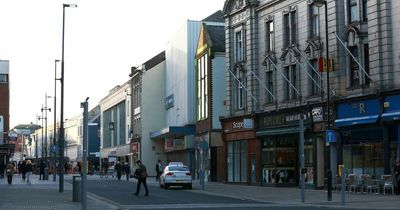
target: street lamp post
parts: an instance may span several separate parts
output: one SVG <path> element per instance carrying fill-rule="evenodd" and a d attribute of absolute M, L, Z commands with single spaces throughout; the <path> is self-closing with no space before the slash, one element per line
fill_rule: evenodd
<path fill-rule="evenodd" d="M 42 104 L 41 113 L 41 117 L 38 117 L 38 120 L 41 120 L 41 161 L 43 161 L 44 153 L 44 135 L 43 128 L 44 130 L 43 121 L 44 120 L 43 113 L 43 106 Z"/>
<path fill-rule="evenodd" d="M 327 100 L 326 104 L 327 110 L 327 130 L 331 130 L 330 119 L 330 90 L 329 69 L 329 45 L 328 40 L 329 42 L 328 33 L 328 13 L 327 0 L 315 0 L 313 1 L 315 5 L 315 6 L 320 7 L 324 6 L 325 10 L 325 40 L 326 62 L 326 76 L 327 80 L 326 89 Z M 327 196 L 327 200 L 330 201 L 332 200 L 332 174 L 331 170 L 330 153 L 330 144 L 328 144 L 327 147 Z"/>
<path fill-rule="evenodd" d="M 60 80 L 61 84 L 61 105 L 60 110 L 61 108 L 60 119 L 60 135 L 59 144 L 60 152 L 59 169 L 60 173 L 59 184 L 59 192 L 63 192 L 64 184 L 63 169 L 62 171 L 64 154 L 63 152 L 64 150 L 64 137 L 65 139 L 64 132 L 64 44 L 65 24 L 65 8 L 68 7 L 74 8 L 78 6 L 75 4 L 63 4 L 63 14 L 62 33 L 62 49 L 61 70 L 61 76 Z"/>
<path fill-rule="evenodd" d="M 54 114 L 53 137 L 53 148 L 56 148 L 57 136 L 57 117 L 56 106 L 57 100 L 56 102 L 57 88 L 57 80 L 60 80 L 58 79 L 57 78 L 57 62 L 61 61 L 56 59 L 55 62 L 55 73 L 54 80 L 55 78 L 54 87 L 54 106 L 53 110 Z M 56 180 L 56 165 L 57 149 L 53 149 L 53 170 L 54 168 L 53 177 L 53 182 L 57 181 Z"/>

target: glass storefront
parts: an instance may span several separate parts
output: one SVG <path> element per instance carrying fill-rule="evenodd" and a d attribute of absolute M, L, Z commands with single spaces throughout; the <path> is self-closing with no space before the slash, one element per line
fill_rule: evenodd
<path fill-rule="evenodd" d="M 262 162 L 263 172 L 262 177 L 263 184 L 296 184 L 296 176 L 297 156 L 297 140 L 294 136 L 290 137 L 276 136 L 278 137 L 269 137 L 264 140 L 262 144 L 263 145 L 262 152 Z"/>
<path fill-rule="evenodd" d="M 383 143 L 375 142 L 366 142 L 368 143 L 351 144 L 347 145 L 343 145 L 343 162 L 347 170 L 347 173 L 352 173 L 357 175 L 366 174 L 370 174 L 374 178 L 380 178 L 384 173 L 384 152 Z"/>
<path fill-rule="evenodd" d="M 227 152 L 228 173 L 228 181 L 231 182 L 247 182 L 247 141 L 234 141 L 232 142 L 228 142 L 227 144 L 227 148 L 228 154 Z"/>

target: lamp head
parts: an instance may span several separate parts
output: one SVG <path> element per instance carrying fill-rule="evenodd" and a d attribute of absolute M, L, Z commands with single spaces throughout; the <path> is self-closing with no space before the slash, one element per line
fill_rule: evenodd
<path fill-rule="evenodd" d="M 75 8 L 78 6 L 75 4 L 63 4 L 63 7 L 68 7 Z"/>

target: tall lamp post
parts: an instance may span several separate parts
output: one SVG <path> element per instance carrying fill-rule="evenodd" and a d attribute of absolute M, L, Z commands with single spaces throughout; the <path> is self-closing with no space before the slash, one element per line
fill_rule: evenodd
<path fill-rule="evenodd" d="M 75 4 L 63 4 L 63 13 L 62 34 L 62 49 L 61 70 L 61 76 L 60 80 L 61 84 L 61 105 L 60 110 L 61 108 L 60 119 L 60 133 L 59 144 L 60 152 L 59 169 L 60 173 L 59 184 L 59 192 L 63 192 L 64 184 L 63 170 L 64 146 L 64 137 L 65 139 L 64 132 L 64 44 L 65 24 L 65 8 L 67 7 L 74 8 L 78 6 Z"/>
<path fill-rule="evenodd" d="M 56 157 L 57 151 L 56 147 L 57 137 L 57 115 L 56 108 L 57 100 L 56 102 L 57 88 L 57 80 L 60 80 L 58 79 L 57 78 L 57 62 L 61 61 L 56 59 L 55 62 L 55 73 L 54 80 L 55 78 L 54 87 L 54 106 L 53 110 L 54 114 L 54 118 L 53 136 L 53 145 L 52 149 L 53 153 L 53 170 L 54 168 L 53 177 L 53 182 L 57 181 L 56 180 Z"/>
<path fill-rule="evenodd" d="M 39 115 L 38 120 L 41 120 L 41 161 L 43 161 L 44 153 L 44 131 L 43 133 L 44 129 L 43 120 L 45 119 L 43 115 L 43 106 L 42 104 L 41 113 L 41 118 Z"/>
<path fill-rule="evenodd" d="M 327 110 L 327 130 L 331 130 L 330 119 L 330 91 L 329 70 L 329 45 L 328 40 L 329 42 L 328 33 L 328 13 L 327 0 L 314 0 L 313 2 L 315 6 L 320 7 L 324 6 L 325 10 L 325 40 L 326 62 L 326 76 L 327 80 L 326 89 L 327 100 L 326 104 Z M 327 150 L 327 189 L 327 200 L 330 201 L 332 200 L 332 174 L 331 170 L 330 153 L 330 146 L 328 143 Z"/>

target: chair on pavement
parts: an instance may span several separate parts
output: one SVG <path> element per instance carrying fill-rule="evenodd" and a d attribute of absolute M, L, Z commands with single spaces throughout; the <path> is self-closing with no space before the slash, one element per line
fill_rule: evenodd
<path fill-rule="evenodd" d="M 348 182 L 348 192 L 352 192 L 352 188 L 355 193 L 357 190 L 356 175 L 354 174 L 349 174 L 348 177 L 349 181 Z"/>
<path fill-rule="evenodd" d="M 365 178 L 365 186 L 368 194 L 369 193 L 376 192 L 374 193 L 378 194 L 379 186 L 380 185 L 376 185 L 373 181 L 371 176 L 369 175 L 368 174 Z"/>
<path fill-rule="evenodd" d="M 383 178 L 383 192 L 385 196 L 385 194 L 387 189 L 391 191 L 394 196 L 394 185 L 392 175 L 384 175 L 382 176 Z"/>

